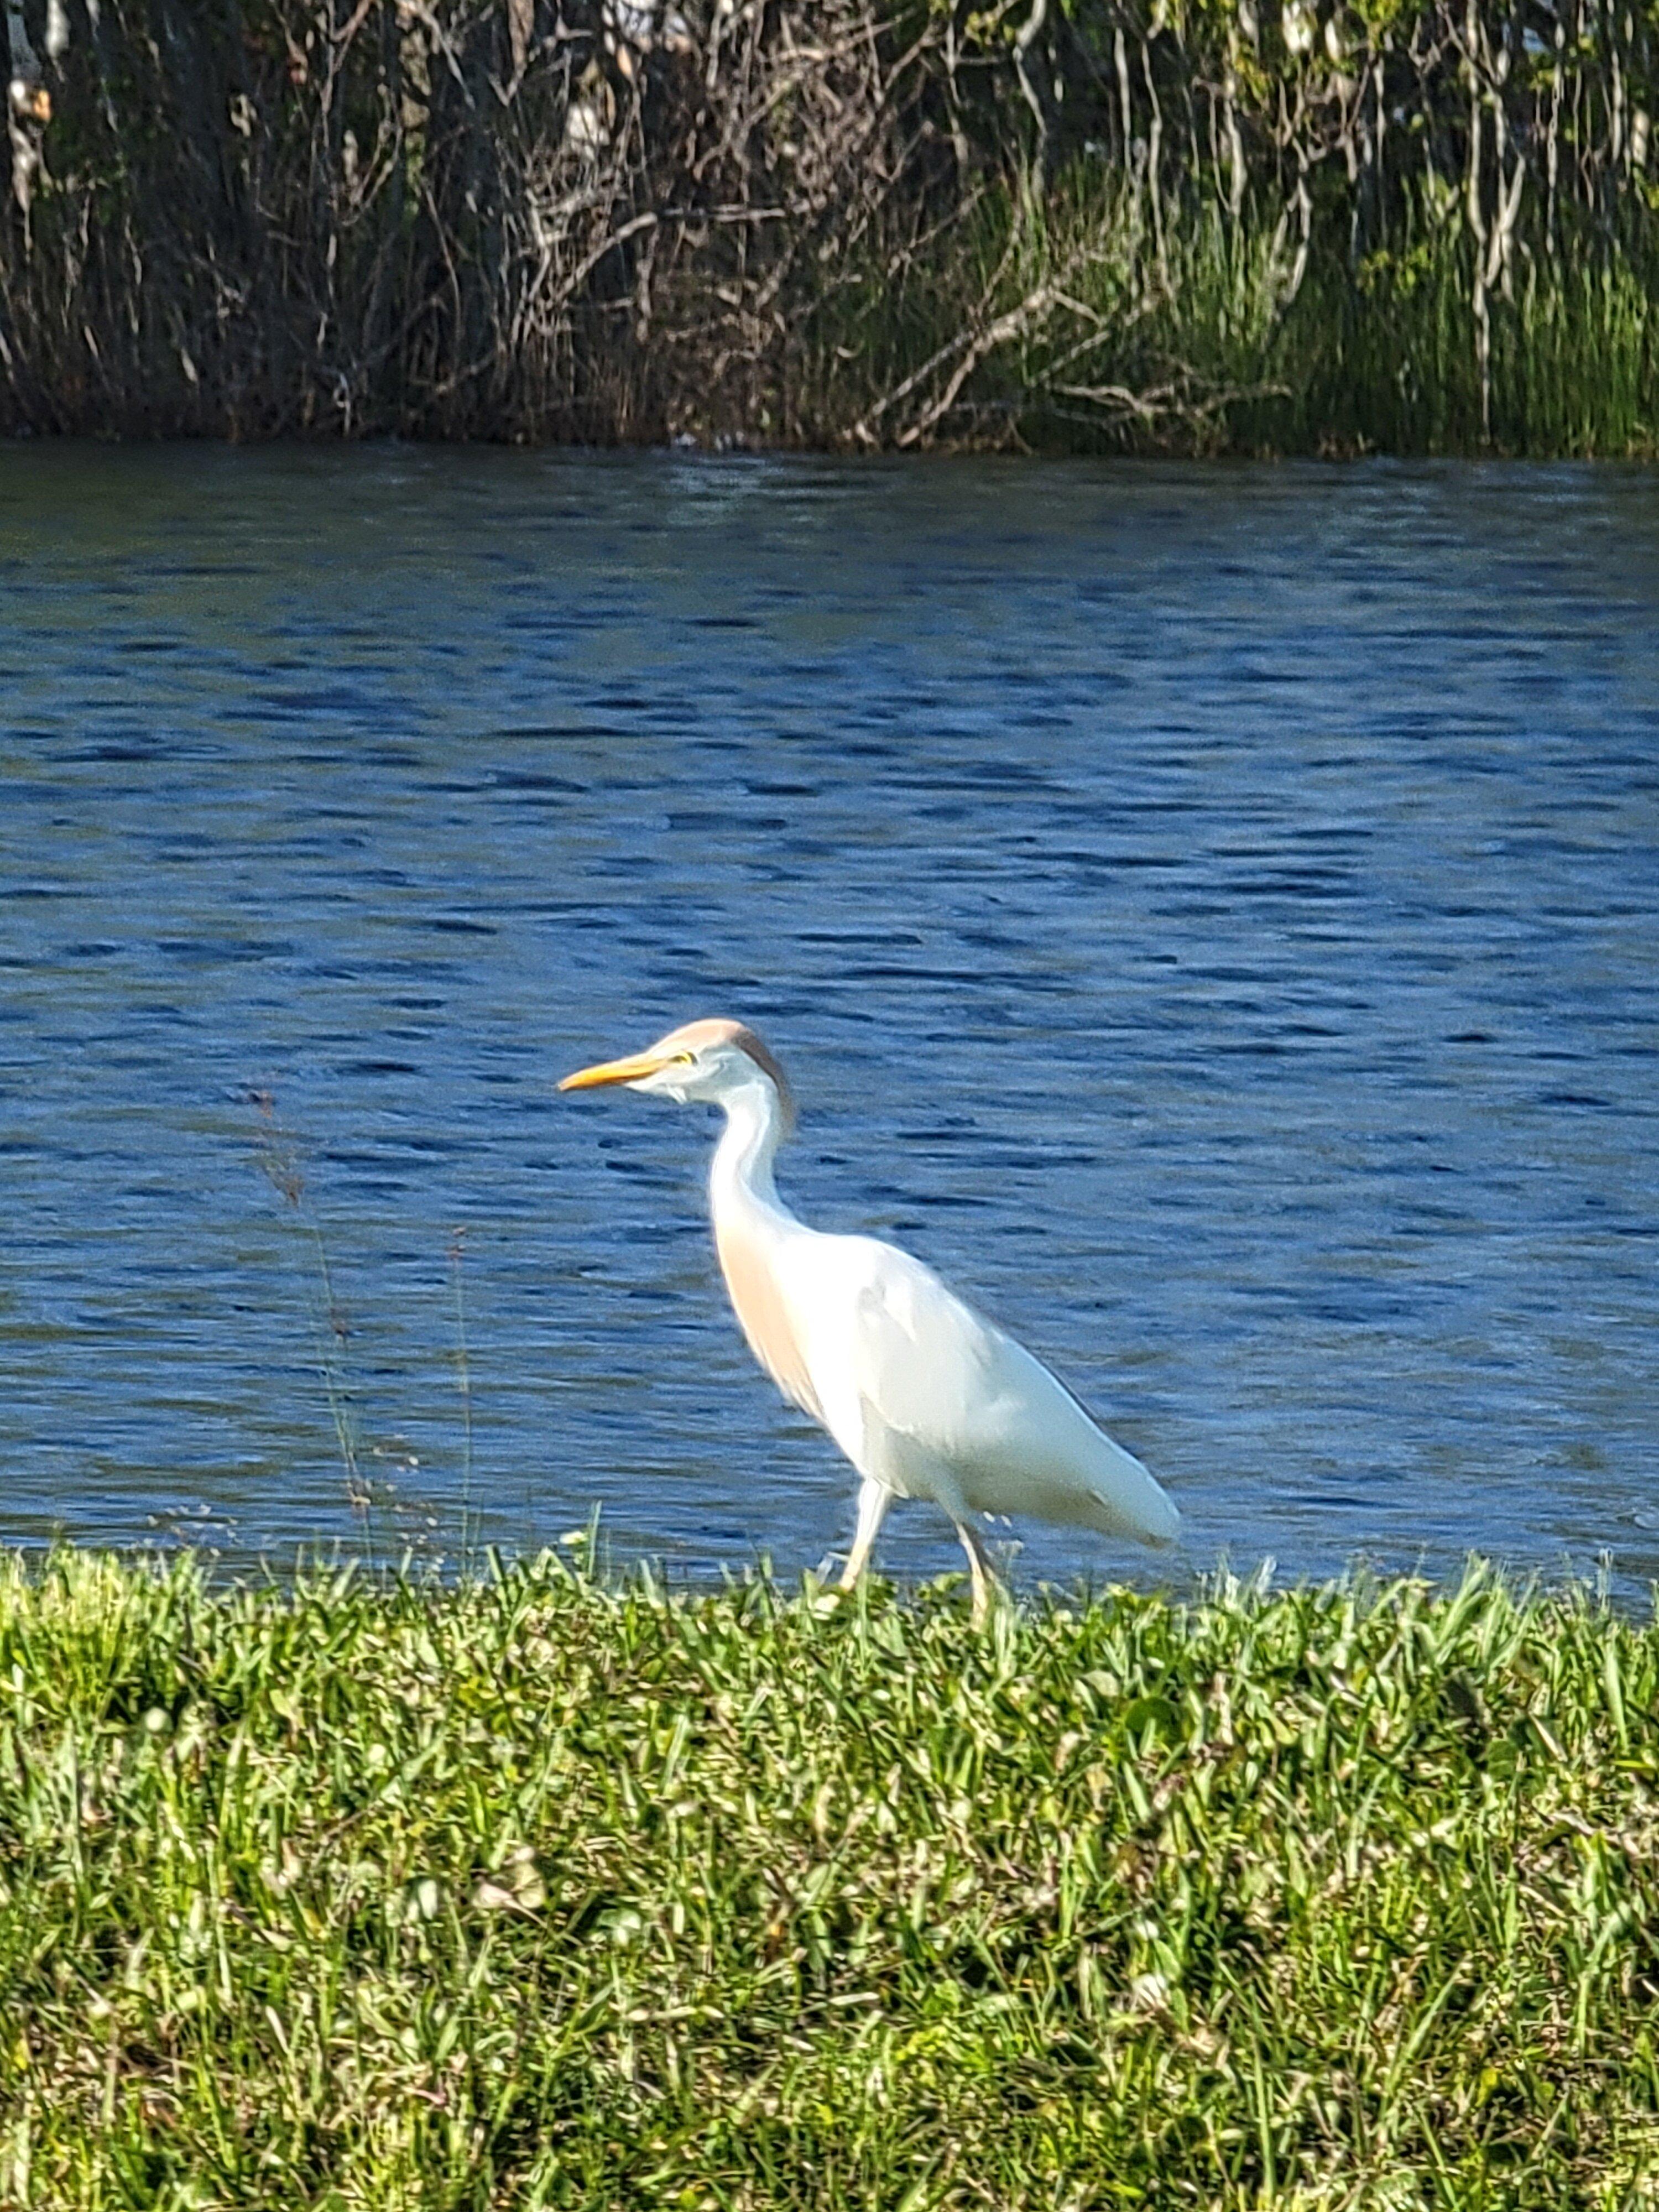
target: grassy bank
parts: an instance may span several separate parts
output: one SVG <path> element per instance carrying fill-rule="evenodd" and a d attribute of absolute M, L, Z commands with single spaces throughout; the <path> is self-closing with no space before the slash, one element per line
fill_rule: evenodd
<path fill-rule="evenodd" d="M 210 1592 L 186 1565 L 161 1572 L 67 1555 L 0 1578 L 0 2203 L 40 2207 L 886 2206 L 1628 2205 L 1659 2190 L 1659 1634 L 1573 1595 L 1517 1598 L 1477 1576 L 1459 1589 L 1222 1591 L 1200 1604 L 1115 1593 L 1086 1606 L 1006 1613 L 979 1638 L 949 1589 L 826 1609 L 762 1584 L 702 1596 L 594 1585 L 546 1561 L 455 1591 L 313 1578 L 289 1591 Z"/>
<path fill-rule="evenodd" d="M 0 200 L 0 428 L 137 435 L 368 434 L 910 449 L 939 444 L 1158 452 L 1651 453 L 1659 449 L 1659 32 L 1650 8 L 1566 0 L 9 0 L 0 14 L 13 190 Z"/>

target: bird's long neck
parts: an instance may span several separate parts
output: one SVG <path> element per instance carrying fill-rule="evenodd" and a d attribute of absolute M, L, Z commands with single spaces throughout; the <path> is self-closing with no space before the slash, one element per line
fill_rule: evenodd
<path fill-rule="evenodd" d="M 819 1421 L 824 1418 L 797 1315 L 790 1298 L 785 1256 L 810 1234 L 777 1198 L 771 1164 L 784 1127 L 781 1103 L 770 1082 L 747 1083 L 722 1101 L 727 1121 L 714 1154 L 710 1179 L 711 1213 L 718 1255 L 737 1317 L 755 1356 L 790 1400 Z"/>
<path fill-rule="evenodd" d="M 716 1148 L 710 1171 L 711 1210 L 718 1235 L 723 1222 L 769 1217 L 792 1224 L 793 1218 L 777 1195 L 773 1176 L 773 1160 L 783 1133 L 783 1118 L 777 1094 L 769 1083 L 757 1082 L 743 1086 L 723 1102 L 726 1122 Z"/>

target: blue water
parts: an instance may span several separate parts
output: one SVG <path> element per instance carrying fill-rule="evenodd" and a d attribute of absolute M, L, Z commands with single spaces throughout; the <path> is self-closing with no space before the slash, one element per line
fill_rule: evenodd
<path fill-rule="evenodd" d="M 8 1225 L 0 1295 L 0 1540 L 205 1540 L 235 1562 L 310 1547 L 538 1546 L 602 1514 L 614 1547 L 687 1570 L 817 1564 L 851 1534 L 850 1474 L 753 1369 L 726 1310 L 701 1210 L 708 1123 L 643 1098 L 559 1099 L 556 1076 L 704 1012 L 751 1019 L 791 1068 L 805 1113 L 780 1179 L 809 1220 L 903 1240 L 1030 1344 L 1164 1480 L 1188 1521 L 1182 1566 L 1452 1565 L 1471 1547 L 1547 1573 L 1610 1558 L 1622 1589 L 1659 1574 L 1655 1297 L 1659 1206 L 1659 478 L 1640 470 L 1449 466 L 1148 467 L 506 453 L 12 447 L 0 458 L 0 1175 Z M 1087 1534 L 1024 1525 L 1018 1577 L 1173 1571 Z M 880 1559 L 906 1575 L 960 1562 L 946 1528 L 916 1506 L 890 1517 Z"/>

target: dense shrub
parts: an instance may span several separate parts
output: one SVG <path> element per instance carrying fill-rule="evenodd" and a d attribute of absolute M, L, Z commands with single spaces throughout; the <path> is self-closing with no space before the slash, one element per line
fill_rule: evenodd
<path fill-rule="evenodd" d="M 1028 0 L 979 9 L 939 0 L 9 0 L 13 191 L 0 226 L 0 424 L 106 433 L 405 432 L 421 435 L 879 445 L 1033 441 L 1149 447 L 1645 451 L 1654 441 L 1653 25 L 1648 11 L 1575 0 Z"/>

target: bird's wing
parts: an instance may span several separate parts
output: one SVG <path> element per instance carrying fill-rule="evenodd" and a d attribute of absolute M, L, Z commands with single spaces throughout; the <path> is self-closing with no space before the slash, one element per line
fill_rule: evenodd
<path fill-rule="evenodd" d="M 867 1272 L 857 1296 L 854 1352 L 858 1389 L 866 1408 L 896 1434 L 952 1462 L 960 1460 L 985 1427 L 997 1396 L 999 1334 L 925 1267 L 901 1249 L 871 1241 Z"/>
<path fill-rule="evenodd" d="M 825 1404 L 856 1396 L 860 1449 L 838 1420 L 827 1420 L 860 1469 L 913 1494 L 927 1494 L 929 1466 L 942 1474 L 969 1508 L 996 1513 L 1027 1513 L 1158 1541 L 1171 1540 L 1179 1524 L 1175 1509 L 1146 1468 L 1108 1438 L 1069 1392 L 1029 1352 L 957 1297 L 926 1266 L 896 1248 L 869 1239 L 836 1239 L 847 1248 L 836 1304 L 848 1319 Z"/>

